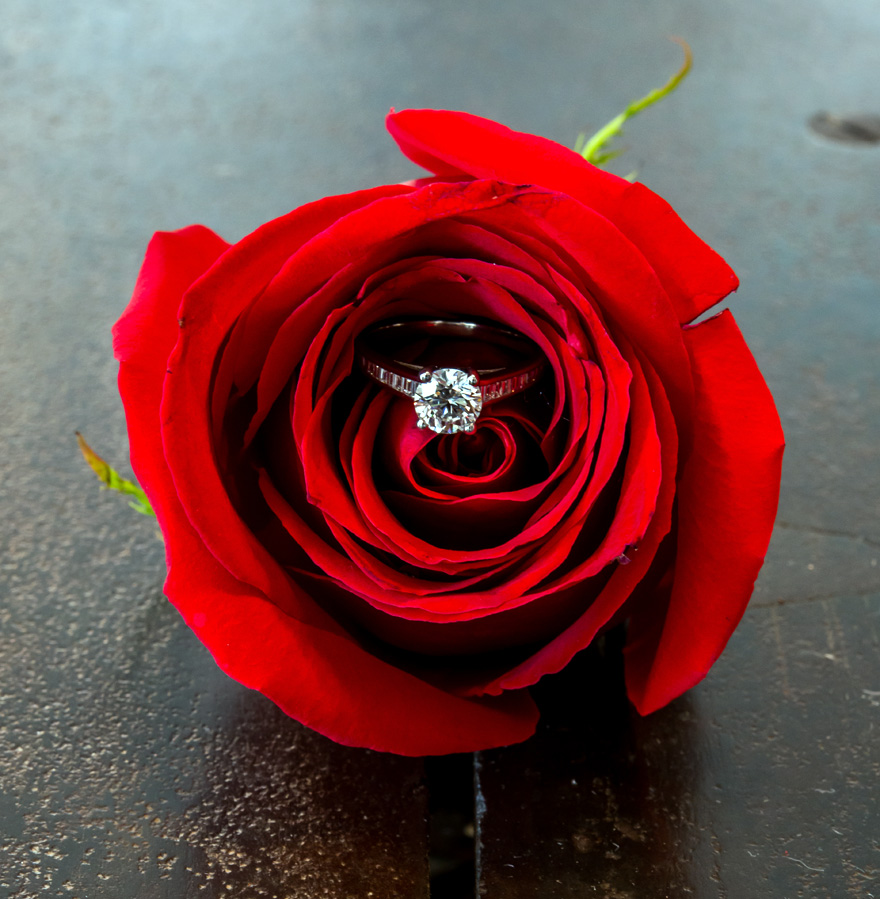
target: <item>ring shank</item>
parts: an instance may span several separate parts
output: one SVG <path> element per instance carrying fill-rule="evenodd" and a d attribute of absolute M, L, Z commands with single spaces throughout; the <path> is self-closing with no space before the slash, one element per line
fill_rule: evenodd
<path fill-rule="evenodd" d="M 413 336 L 442 337 L 480 341 L 514 350 L 524 361 L 513 367 L 499 367 L 476 370 L 484 405 L 525 390 L 537 381 L 544 369 L 544 362 L 533 343 L 521 334 L 503 327 L 475 322 L 459 322 L 444 320 L 428 320 L 408 321 L 404 320 L 381 324 L 367 331 L 357 342 L 358 362 L 363 371 L 374 380 L 405 396 L 412 397 L 420 383 L 419 376 L 426 366 L 397 359 L 376 349 L 370 342 L 370 338 L 400 343 Z"/>

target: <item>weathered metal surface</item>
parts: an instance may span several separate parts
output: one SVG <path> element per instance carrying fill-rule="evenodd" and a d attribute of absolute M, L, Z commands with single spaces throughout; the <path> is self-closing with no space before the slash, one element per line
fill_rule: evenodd
<path fill-rule="evenodd" d="M 389 896 L 410 899 L 427 897 L 425 794 L 419 762 L 337 746 L 284 717 L 271 703 L 227 680 L 184 627 L 137 556 L 145 546 L 119 541 L 107 525 L 87 529 L 78 537 L 47 540 L 42 563 L 14 547 L 3 556 L 10 592 L 5 595 L 0 653 L 0 897 L 76 896 L 82 899 L 204 896 L 289 897 Z M 30 518 L 38 536 L 54 526 L 45 511 Z M 89 503 L 86 510 L 92 522 L 115 513 Z M 156 552 L 144 554 L 157 566 Z"/>
<path fill-rule="evenodd" d="M 880 868 L 878 785 L 880 778 L 877 720 L 880 709 L 880 595 L 753 610 L 747 617 L 706 687 L 700 687 L 662 711 L 643 720 L 623 701 L 619 655 L 587 657 L 578 668 L 545 685 L 546 715 L 539 735 L 531 743 L 481 754 L 478 767 L 478 850 L 481 896 L 510 898 L 599 896 L 620 899 L 692 896 L 696 898 L 819 895 L 859 898 L 878 891 Z"/>
<path fill-rule="evenodd" d="M 618 172 L 634 169 L 735 265 L 744 285 L 731 305 L 777 397 L 788 440 L 780 522 L 751 613 L 716 672 L 693 695 L 645 722 L 633 719 L 619 695 L 581 722 L 545 731 L 533 744 L 483 756 L 482 875 L 490 899 L 522 895 L 553 859 L 560 889 L 652 896 L 878 895 L 877 815 L 867 798 L 876 787 L 876 597 L 880 592 L 880 386 L 878 378 L 880 259 L 880 147 L 867 141 L 844 143 L 817 132 L 818 112 L 862 123 L 877 115 L 876 66 L 880 13 L 874 0 L 839 3 L 746 0 L 531 4 L 525 1 L 317 0 L 200 3 L 6 0 L 0 30 L 0 879 L 0 899 L 46 896 L 425 896 L 425 794 L 420 763 L 339 748 L 283 719 L 269 703 L 227 681 L 161 597 L 162 551 L 150 525 L 112 496 L 98 494 L 74 447 L 77 427 L 112 461 L 125 460 L 127 447 L 108 340 L 151 232 L 201 220 L 231 240 L 308 199 L 414 176 L 382 130 L 389 106 L 461 107 L 570 144 L 579 130 L 595 128 L 675 69 L 680 51 L 663 36 L 681 33 L 695 48 L 696 71 L 677 95 L 628 126 Z M 531 870 L 504 854 L 526 834 Z M 467 835 L 462 811 L 439 810 Z"/>

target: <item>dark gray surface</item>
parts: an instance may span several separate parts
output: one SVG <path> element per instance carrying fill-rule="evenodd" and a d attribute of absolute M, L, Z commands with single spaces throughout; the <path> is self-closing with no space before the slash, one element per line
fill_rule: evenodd
<path fill-rule="evenodd" d="M 788 442 L 779 525 L 750 616 L 716 672 L 684 702 L 626 732 L 628 744 L 661 767 L 666 799 L 687 790 L 682 816 L 651 862 L 702 896 L 880 894 L 876 820 L 859 825 L 876 760 L 878 667 L 869 605 L 880 592 L 880 394 L 876 356 L 880 331 L 880 149 L 827 140 L 807 126 L 814 113 L 875 114 L 880 11 L 874 0 L 596 2 L 501 0 L 140 3 L 105 0 L 4 0 L 0 37 L 0 899 L 42 896 L 303 896 L 392 895 L 390 870 L 424 896 L 424 845 L 419 764 L 336 747 L 283 720 L 260 698 L 227 681 L 161 598 L 162 552 L 150 525 L 115 497 L 98 494 L 74 447 L 77 427 L 112 461 L 127 458 L 108 330 L 126 302 L 150 233 L 200 220 L 231 240 L 306 200 L 414 175 L 383 132 L 383 117 L 390 105 L 464 108 L 569 143 L 669 76 L 680 56 L 664 35 L 681 34 L 694 45 L 696 69 L 678 95 L 628 126 L 620 172 L 634 168 L 735 266 L 744 284 L 731 305 L 777 398 Z M 661 881 L 640 880 L 646 845 L 631 853 L 588 855 L 620 895 L 663 896 Z M 825 609 L 833 610 L 854 650 L 820 661 Z M 630 809 L 631 821 L 659 828 L 646 805 Z M 827 843 L 798 843 L 798 832 L 819 835 L 828 824 Z M 767 767 L 779 756 L 794 759 L 792 768 Z M 616 764 L 614 743 L 596 766 Z M 754 836 L 757 856 L 736 854 Z M 339 858 L 362 879 L 354 887 Z M 496 818 L 499 836 L 516 823 Z M 822 874 L 783 858 L 785 850 Z M 782 649 L 765 646 L 777 631 Z"/>
<path fill-rule="evenodd" d="M 637 899 L 644 897 L 866 897 L 877 894 L 880 812 L 877 801 L 880 761 L 877 746 L 877 715 L 880 704 L 880 595 L 755 609 L 734 636 L 732 646 L 713 671 L 711 688 L 699 688 L 649 718 L 641 718 L 624 703 L 619 653 L 581 658 L 576 668 L 541 685 L 545 717 L 536 738 L 518 746 L 481 754 L 478 770 L 480 895 L 520 899 L 552 895 L 558 899 L 591 896 Z"/>
<path fill-rule="evenodd" d="M 79 506 L 83 520 L 68 519 L 59 500 L 33 519 L 33 532 L 21 524 L 21 548 L 4 553 L 5 593 L 0 664 L 0 897 L 74 896 L 83 899 L 204 896 L 279 897 L 364 896 L 381 884 L 381 896 L 424 899 L 427 895 L 426 796 L 418 761 L 340 747 L 286 718 L 269 701 L 227 680 L 160 593 L 158 542 L 145 518 L 137 540 L 114 533 L 115 496 Z M 35 561 L 27 542 L 58 526 L 52 517 L 60 511 L 72 533 L 45 542 L 46 558 Z"/>

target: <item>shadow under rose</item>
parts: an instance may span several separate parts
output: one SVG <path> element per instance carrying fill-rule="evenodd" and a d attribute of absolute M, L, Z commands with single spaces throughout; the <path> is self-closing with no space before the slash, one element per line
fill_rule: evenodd
<path fill-rule="evenodd" d="M 521 897 L 551 894 L 560 898 L 580 896 L 597 887 L 606 896 L 680 895 L 690 893 L 694 791 L 701 787 L 700 730 L 703 725 L 692 694 L 651 716 L 642 719 L 625 698 L 621 649 L 624 634 L 618 627 L 576 657 L 562 673 L 543 679 L 533 692 L 543 714 L 535 738 L 519 745 L 477 754 L 477 869 L 481 894 Z"/>

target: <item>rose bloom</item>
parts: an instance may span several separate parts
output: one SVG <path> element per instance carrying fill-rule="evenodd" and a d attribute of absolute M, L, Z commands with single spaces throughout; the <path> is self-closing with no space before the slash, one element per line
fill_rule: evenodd
<path fill-rule="evenodd" d="M 783 439 L 773 400 L 729 311 L 693 322 L 737 286 L 735 274 L 655 193 L 596 168 L 559 144 L 463 113 L 409 109 L 388 116 L 387 127 L 405 154 L 436 177 L 321 199 L 264 225 L 233 246 L 202 226 L 154 235 L 130 303 L 113 332 L 135 472 L 154 507 L 168 548 L 166 594 L 227 674 L 268 696 L 289 715 L 340 743 L 412 755 L 469 751 L 521 741 L 533 732 L 539 714 L 526 688 L 563 667 L 603 630 L 626 620 L 625 672 L 628 696 L 642 714 L 656 710 L 701 680 L 718 657 L 744 611 L 767 547 L 777 504 Z M 441 434 L 417 427 L 412 401 L 365 375 L 356 344 L 377 323 L 416 320 L 486 322 L 530 340 L 545 365 L 539 384 L 484 407 L 473 433 Z M 474 368 L 505 355 L 487 328 L 464 349 Z M 417 364 L 437 361 L 425 357 L 416 339 L 409 356 Z M 462 358 L 462 343 L 447 340 L 446 355 Z"/>

